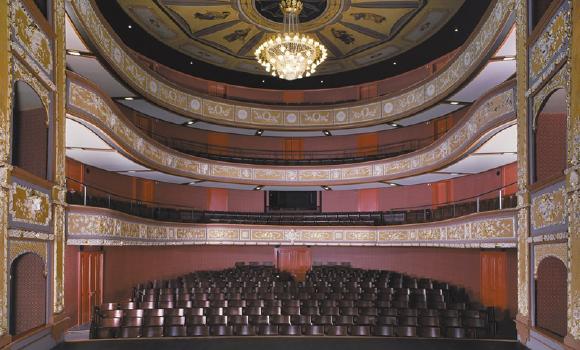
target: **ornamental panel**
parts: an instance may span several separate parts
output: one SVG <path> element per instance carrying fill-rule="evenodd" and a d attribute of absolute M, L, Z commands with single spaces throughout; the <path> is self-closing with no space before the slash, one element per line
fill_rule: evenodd
<path fill-rule="evenodd" d="M 68 213 L 68 245 L 160 245 L 221 244 L 247 244 L 346 245 L 409 246 L 490 247 L 514 247 L 516 242 L 515 233 L 515 212 L 511 210 L 475 214 L 442 222 L 388 227 L 369 226 L 352 228 L 343 226 L 313 227 L 298 226 L 293 228 L 271 225 L 189 224 L 168 223 L 138 218 L 106 209 L 77 206 L 70 206 Z M 460 235 L 449 236 L 448 232 L 461 232 Z"/>

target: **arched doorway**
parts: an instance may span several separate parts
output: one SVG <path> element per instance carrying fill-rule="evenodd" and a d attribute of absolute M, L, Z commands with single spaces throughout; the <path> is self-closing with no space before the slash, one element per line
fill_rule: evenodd
<path fill-rule="evenodd" d="M 536 290 L 536 326 L 543 329 L 563 338 L 567 332 L 567 269 L 564 263 L 556 257 L 547 257 L 541 261 L 537 269 Z"/>
<path fill-rule="evenodd" d="M 45 265 L 43 259 L 35 253 L 26 253 L 16 258 L 11 265 L 10 276 L 10 334 L 14 336 L 18 335 L 43 325 L 46 323 L 47 293 L 47 279 L 45 273 Z"/>

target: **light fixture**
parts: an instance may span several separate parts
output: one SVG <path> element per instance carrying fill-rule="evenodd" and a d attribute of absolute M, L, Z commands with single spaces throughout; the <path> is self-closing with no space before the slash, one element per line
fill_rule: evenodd
<path fill-rule="evenodd" d="M 189 120 L 181 124 L 184 126 L 190 126 L 198 122 L 196 121 L 198 120 L 191 119 L 193 120 Z"/>
<path fill-rule="evenodd" d="M 264 68 L 274 76 L 287 80 L 293 80 L 308 77 L 316 72 L 316 67 L 326 60 L 327 56 L 327 48 L 312 37 L 299 31 L 299 16 L 303 8 L 303 4 L 301 0 L 281 0 L 279 5 L 284 17 L 283 32 L 274 34 L 265 42 L 261 44 L 255 52 L 256 59 Z"/>
<path fill-rule="evenodd" d="M 450 101 L 449 104 L 454 105 L 459 105 L 459 102 L 455 101 Z"/>
<path fill-rule="evenodd" d="M 73 50 L 67 50 L 67 52 L 69 55 L 76 56 L 81 56 L 81 53 L 79 51 Z"/>
<path fill-rule="evenodd" d="M 259 185 L 255 187 L 254 190 L 257 191 L 261 190 L 263 187 L 263 185 Z"/>
<path fill-rule="evenodd" d="M 389 125 L 396 128 L 400 128 L 402 126 L 396 123 L 389 123 Z"/>
<path fill-rule="evenodd" d="M 459 32 L 459 28 L 454 28 L 454 32 Z"/>
<path fill-rule="evenodd" d="M 130 23 L 128 26 L 128 29 L 132 29 L 132 25 Z"/>
<path fill-rule="evenodd" d="M 323 185 L 320 187 L 326 191 L 328 191 L 332 190 L 329 186 L 325 185 Z"/>
<path fill-rule="evenodd" d="M 501 59 L 504 61 L 511 61 L 516 59 L 516 57 L 514 56 L 506 56 Z"/>
<path fill-rule="evenodd" d="M 328 130 L 324 130 L 322 131 L 325 136 L 332 136 L 331 132 Z"/>
<path fill-rule="evenodd" d="M 124 97 L 123 99 L 127 101 L 133 101 L 134 99 L 134 97 Z"/>
<path fill-rule="evenodd" d="M 263 129 L 258 129 L 257 131 L 256 129 L 255 136 L 262 136 L 262 135 L 264 131 Z"/>
<path fill-rule="evenodd" d="M 397 64 L 397 62 L 395 61 L 392 63 L 395 67 Z"/>

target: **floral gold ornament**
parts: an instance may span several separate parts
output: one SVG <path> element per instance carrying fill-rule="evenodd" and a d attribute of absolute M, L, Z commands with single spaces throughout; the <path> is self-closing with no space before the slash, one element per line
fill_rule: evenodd
<path fill-rule="evenodd" d="M 303 3 L 299 0 L 280 0 L 280 8 L 284 16 L 284 28 L 282 33 L 275 34 L 268 40 L 258 47 L 255 53 L 258 62 L 269 72 L 274 76 L 287 80 L 295 80 L 310 76 L 316 72 L 317 66 L 324 62 L 327 57 L 327 51 L 324 45 L 323 45 L 312 37 L 299 31 L 299 16 L 303 8 Z"/>

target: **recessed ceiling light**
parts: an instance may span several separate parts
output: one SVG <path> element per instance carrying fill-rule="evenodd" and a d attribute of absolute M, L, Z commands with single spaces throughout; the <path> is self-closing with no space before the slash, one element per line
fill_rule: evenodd
<path fill-rule="evenodd" d="M 320 82 L 321 84 L 324 83 L 324 80 L 321 80 Z"/>
<path fill-rule="evenodd" d="M 136 173 L 136 170 L 130 170 L 128 171 L 126 172 L 128 173 Z"/>
<path fill-rule="evenodd" d="M 134 99 L 134 97 L 124 97 L 123 99 L 127 101 L 133 101 Z"/>
<path fill-rule="evenodd" d="M 132 29 L 132 25 L 130 23 L 128 26 L 128 29 Z"/>
<path fill-rule="evenodd" d="M 459 102 L 455 101 L 450 101 L 449 104 L 454 105 L 459 105 Z"/>
<path fill-rule="evenodd" d="M 259 185 L 255 187 L 254 190 L 258 191 L 262 189 L 263 187 L 263 185 Z"/>
<path fill-rule="evenodd" d="M 255 136 L 261 136 L 263 134 L 264 130 L 262 129 L 258 129 L 257 131 L 256 129 Z"/>
<path fill-rule="evenodd" d="M 67 50 L 68 54 L 75 56 L 81 56 L 81 53 L 79 51 L 73 50 L 68 50 L 68 52 Z"/>
<path fill-rule="evenodd" d="M 459 28 L 454 28 L 454 32 L 459 32 Z"/>
<path fill-rule="evenodd" d="M 322 185 L 321 188 L 322 188 L 326 191 L 330 191 L 331 189 L 330 187 L 326 185 Z"/>
<path fill-rule="evenodd" d="M 502 60 L 505 61 L 511 61 L 516 59 L 516 57 L 514 56 L 506 56 L 505 58 L 504 56 Z"/>
<path fill-rule="evenodd" d="M 190 61 L 189 64 L 192 65 L 195 63 L 192 61 Z"/>
<path fill-rule="evenodd" d="M 196 121 L 192 120 L 189 121 L 185 124 L 189 125 L 192 125 L 196 123 Z"/>
<path fill-rule="evenodd" d="M 262 83 L 265 83 L 265 79 L 264 80 L 263 78 Z"/>
<path fill-rule="evenodd" d="M 395 60 L 392 64 L 396 66 L 397 64 L 397 62 Z"/>
<path fill-rule="evenodd" d="M 332 136 L 331 132 L 328 130 L 324 130 L 322 131 L 325 136 Z"/>
<path fill-rule="evenodd" d="M 389 125 L 396 128 L 400 127 L 402 126 L 396 123 L 389 123 Z"/>

